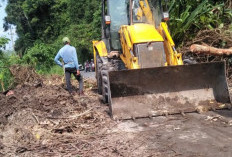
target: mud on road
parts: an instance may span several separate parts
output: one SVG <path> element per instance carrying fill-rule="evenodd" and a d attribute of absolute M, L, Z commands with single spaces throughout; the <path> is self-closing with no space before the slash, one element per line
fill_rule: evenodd
<path fill-rule="evenodd" d="M 192 157 L 196 156 L 209 157 L 216 157 L 221 156 L 228 157 L 232 156 L 232 112 L 229 110 L 201 113 L 203 114 L 194 113 L 182 115 L 175 115 L 163 116 L 147 119 L 142 119 L 123 121 L 115 121 L 110 118 L 108 106 L 102 103 L 101 98 L 98 96 L 95 81 L 91 79 L 85 80 L 85 96 L 81 97 L 77 94 L 73 96 L 68 94 L 60 76 L 52 76 L 50 77 L 22 83 L 12 90 L 13 92 L 7 96 L 4 94 L 0 94 L 0 156 L 37 156 L 81 156 L 85 157 L 90 156 L 126 156 L 163 156 L 175 156 Z M 73 81 L 73 85 L 78 83 Z M 72 87 L 77 91 L 77 87 Z"/>

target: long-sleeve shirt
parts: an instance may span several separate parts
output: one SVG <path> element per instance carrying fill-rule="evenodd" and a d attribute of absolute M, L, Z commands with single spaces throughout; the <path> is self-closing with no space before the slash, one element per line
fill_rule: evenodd
<path fill-rule="evenodd" d="M 54 60 L 56 63 L 57 64 L 62 67 L 62 63 L 59 60 L 61 57 L 63 60 L 65 68 L 77 68 L 75 69 L 79 70 L 78 60 L 75 47 L 71 46 L 67 44 L 68 45 L 66 45 L 60 49 L 56 56 Z"/>

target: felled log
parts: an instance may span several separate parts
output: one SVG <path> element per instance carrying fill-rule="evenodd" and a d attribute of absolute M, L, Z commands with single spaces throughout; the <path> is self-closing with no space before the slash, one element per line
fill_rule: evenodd
<path fill-rule="evenodd" d="M 226 49 L 221 49 L 213 47 L 207 45 L 203 45 L 193 44 L 192 46 L 191 44 L 190 51 L 197 54 L 204 54 L 215 55 L 219 56 L 224 55 L 232 55 L 232 48 Z"/>

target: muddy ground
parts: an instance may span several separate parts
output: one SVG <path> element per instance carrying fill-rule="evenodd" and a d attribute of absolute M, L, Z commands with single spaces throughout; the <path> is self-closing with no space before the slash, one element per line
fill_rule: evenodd
<path fill-rule="evenodd" d="M 33 156 L 37 157 L 42 156 L 68 156 L 81 157 L 122 156 L 129 157 L 134 156 L 149 157 L 153 156 L 168 157 L 176 156 L 191 157 L 216 157 L 220 156 L 227 157 L 232 157 L 232 111 L 226 110 L 202 113 L 203 114 L 194 113 L 182 115 L 176 115 L 162 116 L 153 118 L 122 121 L 115 121 L 110 118 L 108 106 L 102 103 L 101 98 L 98 96 L 95 81 L 91 79 L 85 80 L 85 96 L 80 97 L 78 94 L 72 96 L 68 94 L 64 87 L 63 78 L 59 76 L 52 76 L 50 77 L 22 83 L 12 90 L 8 95 L 0 94 L 0 156 L 21 156 L 29 157 Z M 78 84 L 74 81 L 73 84 Z"/>

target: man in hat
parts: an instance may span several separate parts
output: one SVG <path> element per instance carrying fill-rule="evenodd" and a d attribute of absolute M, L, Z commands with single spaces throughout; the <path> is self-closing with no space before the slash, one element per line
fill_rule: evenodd
<path fill-rule="evenodd" d="M 59 51 L 56 56 L 54 60 L 55 60 L 56 64 L 57 64 L 62 67 L 63 67 L 62 63 L 59 60 L 61 57 L 64 63 L 65 73 L 65 74 L 67 89 L 71 95 L 72 94 L 73 94 L 70 78 L 72 73 L 78 81 L 79 83 L 79 94 L 82 95 L 83 95 L 83 78 L 80 73 L 78 64 L 78 60 L 76 51 L 75 47 L 74 47 L 70 45 L 70 41 L 68 37 L 64 37 L 63 39 L 63 43 L 64 45 Z"/>

